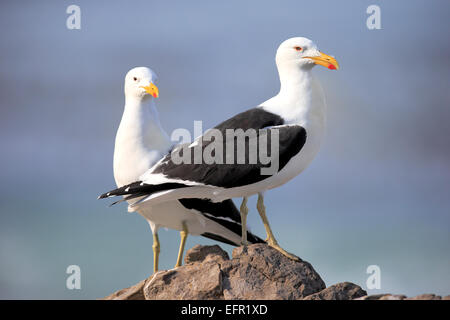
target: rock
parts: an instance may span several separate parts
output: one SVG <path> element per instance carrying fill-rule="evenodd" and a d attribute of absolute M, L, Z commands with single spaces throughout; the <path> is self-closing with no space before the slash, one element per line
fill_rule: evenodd
<path fill-rule="evenodd" d="M 385 294 L 369 295 L 358 285 L 348 282 L 339 283 L 326 288 L 324 283 L 320 276 L 308 262 L 302 260 L 294 261 L 286 257 L 276 250 L 265 244 L 256 244 L 246 247 L 238 247 L 233 250 L 232 259 L 229 258 L 228 254 L 217 245 L 211 246 L 196 246 L 186 252 L 185 265 L 171 270 L 160 271 L 135 285 L 118 291 L 104 298 L 106 300 L 118 300 L 193 299 L 235 299 L 240 300 L 251 299 L 260 300 L 284 299 L 291 300 L 298 299 L 309 300 L 450 300 L 450 296 L 443 297 L 432 294 L 425 294 L 410 298 L 403 295 Z"/>
<path fill-rule="evenodd" d="M 158 272 L 147 279 L 132 287 L 118 291 L 103 299 L 144 299 L 148 300 L 161 299 L 275 299 L 300 299 L 324 289 L 325 285 L 323 281 L 307 261 L 294 261 L 286 257 L 274 249 L 265 244 L 255 244 L 248 246 L 246 251 L 241 246 L 233 251 L 233 257 L 230 261 L 228 254 L 218 246 L 196 246 L 188 251 L 185 258 L 185 265 L 175 269 Z"/>
<path fill-rule="evenodd" d="M 379 294 L 375 295 L 367 295 L 359 298 L 353 299 L 356 300 L 403 300 L 407 297 L 405 295 L 401 295 L 385 294 Z"/>
<path fill-rule="evenodd" d="M 404 295 L 388 294 L 386 294 L 382 296 L 377 300 L 402 300 L 406 299 L 406 296 Z"/>
<path fill-rule="evenodd" d="M 449 299 L 450 297 L 450 296 L 445 297 L 443 298 L 440 296 L 433 294 L 424 294 L 409 298 L 404 295 L 386 294 L 376 294 L 378 295 L 374 295 L 364 296 L 354 300 L 439 300 L 444 299 L 442 300 Z"/>
<path fill-rule="evenodd" d="M 221 266 L 223 274 L 223 293 L 225 299 L 300 299 L 325 288 L 325 284 L 318 274 L 308 262 L 304 261 L 294 261 L 286 257 L 276 250 L 264 244 L 256 244 L 247 247 L 246 252 L 243 247 L 238 247 L 233 250 L 233 260 L 225 261 Z"/>
<path fill-rule="evenodd" d="M 206 262 L 202 264 L 192 264 L 184 266 L 171 270 L 157 272 L 145 285 L 143 289 L 144 296 L 146 300 L 184 300 L 188 299 L 192 300 L 199 299 L 203 300 L 208 299 L 223 299 L 222 288 L 222 276 L 219 264 L 214 262 Z"/>
<path fill-rule="evenodd" d="M 209 246 L 205 246 L 197 245 L 192 248 L 186 252 L 185 259 L 185 264 L 190 264 L 196 262 L 209 261 L 213 261 L 220 262 L 225 260 L 229 260 L 229 257 L 226 251 L 222 250 L 219 245 Z"/>
<path fill-rule="evenodd" d="M 367 292 L 363 290 L 360 286 L 349 282 L 342 282 L 344 283 L 339 283 L 331 286 L 321 291 L 308 296 L 302 300 L 350 300 L 362 297 L 367 295 Z"/>
<path fill-rule="evenodd" d="M 408 300 L 441 300 L 442 298 L 443 297 L 433 294 L 422 294 L 414 297 L 408 298 L 406 299 Z"/>
<path fill-rule="evenodd" d="M 103 300 L 144 300 L 145 298 L 143 293 L 143 289 L 146 282 L 146 280 L 142 280 L 137 284 L 128 288 L 123 289 L 116 292 L 108 296 L 103 298 Z"/>

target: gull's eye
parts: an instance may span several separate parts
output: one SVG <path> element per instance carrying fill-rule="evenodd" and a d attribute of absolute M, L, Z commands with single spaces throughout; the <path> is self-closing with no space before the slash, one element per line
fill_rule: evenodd
<path fill-rule="evenodd" d="M 136 81 L 137 81 L 137 77 L 134 77 L 133 80 Z"/>
<path fill-rule="evenodd" d="M 297 51 L 301 51 L 304 49 L 302 47 L 298 46 L 297 46 L 293 48 Z"/>

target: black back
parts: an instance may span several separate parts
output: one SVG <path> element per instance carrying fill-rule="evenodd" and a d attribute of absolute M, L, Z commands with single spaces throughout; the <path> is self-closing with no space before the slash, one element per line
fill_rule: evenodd
<path fill-rule="evenodd" d="M 255 108 L 239 114 L 234 117 L 223 122 L 214 128 L 221 132 L 223 139 L 223 164 L 207 164 L 203 163 L 199 164 L 194 163 L 194 147 L 190 147 L 191 151 L 191 163 L 176 164 L 172 160 L 172 153 L 169 153 L 153 172 L 163 174 L 169 178 L 200 182 L 207 185 L 211 185 L 226 188 L 237 187 L 254 183 L 265 179 L 269 177 L 268 175 L 261 175 L 261 168 L 270 167 L 270 164 L 262 164 L 259 160 L 254 164 L 249 164 L 249 146 L 254 144 L 258 145 L 259 138 L 266 133 L 267 137 L 267 145 L 268 155 L 270 155 L 271 145 L 271 136 L 276 128 L 279 133 L 279 161 L 278 172 L 288 163 L 288 161 L 300 151 L 306 142 L 306 131 L 303 127 L 296 125 L 283 126 L 275 128 L 268 128 L 266 127 L 279 126 L 283 124 L 283 120 L 280 116 L 266 111 L 261 108 Z M 245 141 L 245 164 L 237 164 L 237 137 L 234 138 L 234 159 L 233 164 L 226 164 L 227 155 L 226 140 L 226 129 L 241 129 L 245 131 L 249 129 L 256 129 L 256 138 L 247 137 Z M 172 152 L 178 152 L 181 157 L 184 151 L 191 144 L 184 144 L 176 147 Z M 201 140 L 202 153 L 214 140 L 210 141 L 204 140 L 202 135 Z"/>

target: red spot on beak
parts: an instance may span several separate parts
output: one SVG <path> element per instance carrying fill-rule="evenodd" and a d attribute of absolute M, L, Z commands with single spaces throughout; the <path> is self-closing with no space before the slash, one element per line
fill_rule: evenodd
<path fill-rule="evenodd" d="M 330 64 L 329 63 L 328 68 L 331 70 L 336 70 L 336 67 L 334 65 Z"/>
<path fill-rule="evenodd" d="M 154 98 L 158 98 L 157 97 L 156 93 L 154 93 L 152 94 Z"/>

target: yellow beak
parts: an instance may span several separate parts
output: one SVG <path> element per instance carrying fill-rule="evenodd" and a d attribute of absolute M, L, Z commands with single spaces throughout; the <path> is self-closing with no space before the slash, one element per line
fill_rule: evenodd
<path fill-rule="evenodd" d="M 310 57 L 305 57 L 314 61 L 315 64 L 321 65 L 328 68 L 328 69 L 335 70 L 339 69 L 339 65 L 337 61 L 334 57 L 328 55 L 321 52 L 320 51 L 320 56 Z"/>
<path fill-rule="evenodd" d="M 142 86 L 143 89 L 146 89 L 144 90 L 155 98 L 158 98 L 159 96 L 159 91 L 157 86 L 152 83 L 150 83 L 149 86 Z"/>

